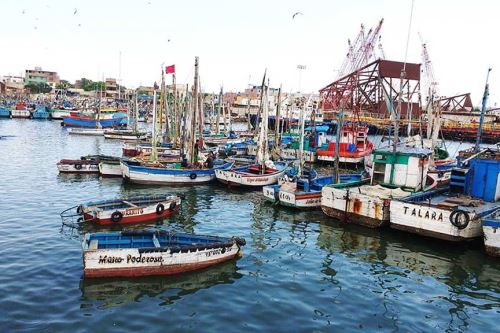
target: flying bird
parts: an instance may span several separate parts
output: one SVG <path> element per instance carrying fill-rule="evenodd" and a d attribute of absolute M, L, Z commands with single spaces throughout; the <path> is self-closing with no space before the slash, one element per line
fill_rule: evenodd
<path fill-rule="evenodd" d="M 303 13 L 299 12 L 297 12 L 292 15 L 292 19 L 294 19 L 297 15 L 301 14 L 299 15 L 303 15 Z"/>
<path fill-rule="evenodd" d="M 72 15 L 76 15 L 76 14 L 78 10 L 75 8 L 74 10 L 74 14 Z"/>
<path fill-rule="evenodd" d="M 26 10 L 24 8 L 22 11 L 22 14 L 25 14 Z"/>

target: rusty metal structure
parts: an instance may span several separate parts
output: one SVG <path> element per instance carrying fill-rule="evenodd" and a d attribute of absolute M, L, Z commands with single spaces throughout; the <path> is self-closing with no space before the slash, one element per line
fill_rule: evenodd
<path fill-rule="evenodd" d="M 344 109 L 351 112 L 355 115 L 365 115 L 378 118 L 386 118 L 390 115 L 391 105 L 393 110 L 398 109 L 399 91 L 403 92 L 401 98 L 401 118 L 406 119 L 410 110 L 413 119 L 420 117 L 421 109 L 419 105 L 420 91 L 420 64 L 407 63 L 378 59 L 338 79 L 320 90 L 320 105 L 326 119 L 333 119 L 336 111 L 340 109 L 341 101 L 344 101 Z M 404 75 L 401 83 L 401 74 L 404 67 Z M 402 89 L 399 88 L 402 83 Z"/>
<path fill-rule="evenodd" d="M 473 106 L 471 98 L 469 93 L 467 93 L 449 97 L 444 97 L 440 98 L 437 102 L 441 110 L 447 112 L 469 112 L 473 111 Z"/>

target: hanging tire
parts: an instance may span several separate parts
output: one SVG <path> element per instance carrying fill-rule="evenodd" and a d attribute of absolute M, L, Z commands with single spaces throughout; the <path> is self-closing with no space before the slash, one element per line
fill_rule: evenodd
<path fill-rule="evenodd" d="M 191 173 L 189 176 L 190 179 L 193 180 L 197 178 L 197 174 L 195 173 Z"/>
<path fill-rule="evenodd" d="M 461 210 L 456 210 L 451 213 L 449 218 L 452 225 L 456 227 L 460 230 L 465 229 L 468 225 L 470 221 L 470 217 L 467 211 Z"/>
<path fill-rule="evenodd" d="M 174 200 L 174 202 L 171 202 L 169 206 L 169 211 L 171 212 L 175 210 L 177 206 L 177 204 Z"/>
<path fill-rule="evenodd" d="M 161 203 L 157 205 L 156 209 L 156 213 L 159 215 L 161 215 L 164 211 L 165 208 L 163 204 L 162 205 Z"/>
<path fill-rule="evenodd" d="M 74 167 L 76 170 L 81 170 L 82 168 L 82 164 L 75 164 Z"/>
<path fill-rule="evenodd" d="M 116 211 L 114 212 L 113 212 L 111 216 L 111 220 L 116 223 L 120 222 L 123 217 L 123 215 L 120 211 Z"/>
<path fill-rule="evenodd" d="M 81 205 L 77 207 L 76 212 L 78 214 L 82 214 L 83 212 L 83 206 Z"/>

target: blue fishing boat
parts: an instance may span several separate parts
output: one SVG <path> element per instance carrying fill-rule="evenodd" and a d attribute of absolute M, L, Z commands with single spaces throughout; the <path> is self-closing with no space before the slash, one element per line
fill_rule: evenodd
<path fill-rule="evenodd" d="M 368 182 L 369 178 L 361 172 L 356 174 L 343 174 L 339 175 L 339 182 L 335 183 L 334 176 L 313 177 L 314 175 L 310 177 L 306 174 L 299 178 L 295 179 L 287 179 L 281 184 L 270 186 L 264 186 L 263 191 L 265 199 L 273 203 L 278 203 L 283 206 L 292 207 L 301 209 L 308 208 L 317 208 L 321 206 L 321 194 L 323 187 L 327 185 L 332 187 L 339 188 L 362 185 Z"/>
<path fill-rule="evenodd" d="M 0 106 L 0 118 L 10 118 L 11 112 L 10 114 L 10 110 L 9 108 L 4 106 Z"/>
<path fill-rule="evenodd" d="M 68 117 L 63 117 L 63 125 L 69 127 L 76 127 L 95 128 L 99 127 L 95 118 L 89 116 L 72 114 Z M 114 118 L 106 119 L 101 119 L 99 122 L 101 128 L 105 128 L 116 127 L 123 125 L 124 120 L 126 123 L 126 117 L 121 114 L 115 114 Z"/>
<path fill-rule="evenodd" d="M 210 182 L 214 180 L 216 171 L 221 170 L 228 170 L 233 166 L 232 162 L 223 163 L 217 160 L 213 168 L 203 168 L 183 167 L 178 163 L 170 163 L 166 164 L 158 163 L 146 163 L 142 161 L 137 161 L 126 159 L 122 159 L 121 163 L 124 178 L 132 183 L 143 184 L 155 184 L 159 185 L 176 184 L 198 184 Z"/>
<path fill-rule="evenodd" d="M 130 277 L 156 275 L 172 275 L 201 269 L 234 259 L 241 255 L 241 247 L 246 244 L 245 239 L 237 237 L 224 237 L 179 233 L 175 231 L 159 231 L 138 231 L 85 234 L 82 244 L 84 276 L 88 278 L 105 277 Z"/>
<path fill-rule="evenodd" d="M 35 110 L 32 114 L 32 119 L 48 120 L 50 117 L 49 113 L 44 105 L 37 105 Z"/>

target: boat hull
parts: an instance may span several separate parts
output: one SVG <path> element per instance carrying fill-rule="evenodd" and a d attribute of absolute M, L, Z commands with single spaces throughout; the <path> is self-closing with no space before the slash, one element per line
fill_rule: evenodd
<path fill-rule="evenodd" d="M 24 118 L 26 119 L 31 117 L 31 113 L 27 110 L 26 109 L 24 110 L 11 110 L 11 115 L 10 113 L 11 118 Z"/>
<path fill-rule="evenodd" d="M 99 165 L 99 173 L 104 177 L 122 177 L 122 168 L 120 163 L 114 163 L 100 162 Z"/>
<path fill-rule="evenodd" d="M 239 248 L 235 243 L 230 247 L 215 248 L 183 252 L 174 252 L 170 249 L 153 249 L 149 252 L 136 249 L 124 249 L 92 250 L 84 251 L 83 257 L 84 263 L 84 278 L 112 277 L 133 277 L 157 275 L 172 275 L 201 269 L 230 260 L 234 259 L 238 256 Z"/>
<path fill-rule="evenodd" d="M 476 219 L 473 213 L 470 220 L 467 227 L 463 229 L 459 229 L 450 222 L 450 216 L 453 210 L 449 209 L 434 207 L 424 203 L 413 203 L 396 200 L 392 200 L 390 206 L 390 226 L 391 228 L 435 238 L 450 241 L 462 241 L 471 240 L 482 236 L 483 233 L 480 219 Z"/>
<path fill-rule="evenodd" d="M 340 188 L 334 188 L 325 186 L 322 191 L 321 206 L 324 213 L 329 216 L 347 223 L 351 223 L 373 228 L 383 227 L 389 224 L 390 202 L 389 200 L 363 194 L 359 192 L 357 187 L 344 189 Z"/>
<path fill-rule="evenodd" d="M 277 172 L 271 174 L 255 175 L 248 174 L 232 170 L 216 170 L 215 175 L 218 181 L 229 186 L 261 188 L 263 186 L 274 184 L 278 182 L 279 178 L 285 174 L 286 170 L 285 168 Z"/>
<path fill-rule="evenodd" d="M 85 174 L 98 174 L 99 172 L 99 168 L 97 163 L 88 164 L 77 162 L 73 162 L 75 163 L 59 163 L 58 162 L 57 167 L 60 173 L 64 173 Z"/>
<path fill-rule="evenodd" d="M 492 256 L 500 257 L 500 219 L 493 219 L 484 221 L 482 227 L 484 235 L 484 241 L 486 253 Z"/>
<path fill-rule="evenodd" d="M 64 117 L 63 122 L 64 126 L 70 127 L 97 128 L 97 121 L 93 119 L 88 119 L 72 117 Z M 110 119 L 102 119 L 99 121 L 101 128 L 107 128 L 119 126 L 125 118 L 112 118 Z"/>
<path fill-rule="evenodd" d="M 283 206 L 296 208 L 301 209 L 306 209 L 317 208 L 321 206 L 321 191 L 301 192 L 296 193 L 291 191 L 281 190 L 279 192 L 279 203 Z"/>

